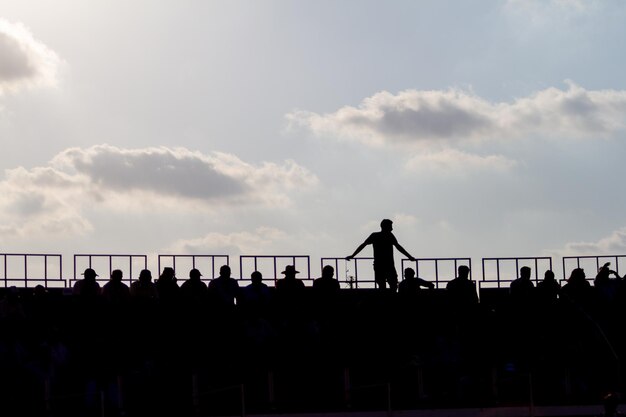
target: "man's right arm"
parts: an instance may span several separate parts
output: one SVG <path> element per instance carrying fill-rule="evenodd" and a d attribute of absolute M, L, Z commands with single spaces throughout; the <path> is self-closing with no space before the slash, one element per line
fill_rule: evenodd
<path fill-rule="evenodd" d="M 371 235 L 355 250 L 353 254 L 350 255 L 345 258 L 347 260 L 353 259 L 358 253 L 368 245 L 371 243 Z"/>

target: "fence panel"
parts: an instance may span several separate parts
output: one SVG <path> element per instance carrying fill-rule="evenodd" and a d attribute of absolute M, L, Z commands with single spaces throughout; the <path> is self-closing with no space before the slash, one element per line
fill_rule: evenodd
<path fill-rule="evenodd" d="M 261 272 L 264 282 L 273 282 L 274 286 L 277 280 L 283 278 L 282 272 L 287 265 L 294 265 L 295 269 L 301 272 L 296 276 L 308 286 L 312 285 L 313 278 L 311 277 L 310 262 L 310 257 L 307 255 L 241 255 L 239 261 L 240 280 L 244 283 L 250 283 L 250 276 L 252 272 L 257 271 Z"/>
<path fill-rule="evenodd" d="M 479 282 L 479 288 L 502 288 L 505 284 L 505 288 L 509 286 L 511 282 L 518 278 L 520 268 L 527 266 L 531 268 L 531 279 L 535 285 L 543 278 L 543 275 L 546 270 L 552 270 L 552 257 L 502 257 L 500 258 L 482 258 L 482 281 Z"/>
<path fill-rule="evenodd" d="M 207 255 L 209 254 L 197 255 L 167 254 L 163 255 L 158 255 L 158 274 L 160 274 L 165 267 L 172 267 L 177 273 L 178 280 L 184 280 L 188 278 L 188 274 L 191 269 L 198 269 L 202 274 L 202 280 L 207 282 L 219 276 L 219 270 L 222 265 L 230 265 L 230 259 L 229 255 Z"/>
<path fill-rule="evenodd" d="M 139 273 L 142 269 L 147 269 L 147 255 L 127 254 L 74 254 L 73 276 L 72 283 L 78 280 L 82 279 L 82 271 L 87 268 L 91 268 L 95 270 L 98 275 L 97 281 L 102 284 L 108 282 L 112 271 L 116 269 L 122 270 L 123 276 L 123 281 L 129 286 L 134 280 L 138 279 Z"/>
<path fill-rule="evenodd" d="M 21 287 L 33 287 L 37 285 L 41 285 L 52 288 L 64 288 L 68 285 L 62 276 L 62 255 L 58 254 L 37 254 L 15 253 L 0 253 L 0 270 L 2 274 L 0 278 L 0 282 L 4 288 L 12 286 Z"/>

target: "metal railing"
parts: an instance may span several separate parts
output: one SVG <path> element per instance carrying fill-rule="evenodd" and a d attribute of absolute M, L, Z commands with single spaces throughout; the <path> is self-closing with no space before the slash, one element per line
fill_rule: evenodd
<path fill-rule="evenodd" d="M 94 269 L 94 261 L 99 261 L 104 260 L 108 268 L 108 275 L 104 276 L 100 272 L 98 282 L 108 282 L 111 272 L 115 269 L 121 269 L 124 274 L 123 282 L 132 283 L 134 278 L 133 275 L 133 262 L 139 260 L 139 262 L 143 262 L 143 266 L 140 266 L 141 269 L 147 269 L 147 255 L 129 254 L 75 254 L 73 258 L 73 278 L 70 282 L 74 282 L 80 279 L 80 272 L 77 271 L 77 265 L 80 260 L 86 258 L 86 267 Z M 128 269 L 122 266 L 120 267 L 114 267 L 114 261 L 118 260 L 126 260 L 128 263 Z"/>
<path fill-rule="evenodd" d="M 260 271 L 263 275 L 263 281 L 273 281 L 275 285 L 277 280 L 281 278 L 279 270 L 288 265 L 292 265 L 297 269 L 301 269 L 299 279 L 309 284 L 314 280 L 311 276 L 310 263 L 310 255 L 241 255 L 239 261 L 240 281 L 246 282 L 250 282 L 250 276 L 253 271 Z M 269 269 L 260 264 L 264 260 L 270 261 Z M 252 263 L 252 268 L 247 268 L 249 263 Z M 297 266 L 304 263 L 304 267 Z"/>
<path fill-rule="evenodd" d="M 62 255 L 58 254 L 37 254 L 15 253 L 1 253 L 3 277 L 0 281 L 4 284 L 4 288 L 9 287 L 17 283 L 23 284 L 24 287 L 28 287 L 29 282 L 43 285 L 47 287 L 51 284 L 58 284 L 59 286 L 66 287 L 67 283 L 62 277 Z M 29 268 L 29 260 L 42 258 L 43 266 L 35 277 L 29 275 L 35 268 Z M 11 276 L 10 260 L 18 257 L 18 261 L 21 265 L 21 269 L 22 273 L 17 276 Z M 50 277 L 50 262 L 51 258 L 58 259 L 58 278 Z"/>
<path fill-rule="evenodd" d="M 572 269 L 577 268 L 592 267 L 594 271 L 586 270 L 589 275 L 585 277 L 589 281 L 593 281 L 601 266 L 607 262 L 611 262 L 610 269 L 620 274 L 620 265 L 625 264 L 624 266 L 626 269 L 626 255 L 588 255 L 586 256 L 566 256 L 562 257 L 563 277 L 563 281 L 567 280 L 569 276 L 568 271 L 571 273 Z"/>
<path fill-rule="evenodd" d="M 530 266 L 534 274 L 534 279 L 532 279 L 536 285 L 539 281 L 539 271 L 540 263 L 548 269 L 552 270 L 552 257 L 495 257 L 493 258 L 482 258 L 482 281 L 479 281 L 479 288 L 484 287 L 489 287 L 502 288 L 503 284 L 511 285 L 509 284 L 519 277 L 519 271 L 522 266 Z M 510 278 L 502 278 L 503 262 L 514 264 L 514 270 L 509 274 Z M 495 277 L 487 277 L 487 264 L 495 262 Z"/>
<path fill-rule="evenodd" d="M 405 271 L 403 270 L 413 264 L 417 277 L 421 278 L 434 283 L 436 288 L 445 288 L 445 285 L 457 276 L 457 271 L 459 266 L 464 265 L 470 267 L 470 274 L 469 278 L 471 281 L 472 267 L 471 258 L 467 257 L 461 257 L 457 258 L 418 258 L 414 261 L 404 258 L 401 262 L 402 269 L 401 274 Z M 446 278 L 440 280 L 440 273 L 446 266 L 449 270 Z M 426 271 L 426 266 L 431 266 L 431 271 Z"/>
<path fill-rule="evenodd" d="M 324 266 L 329 265 L 333 266 L 335 270 L 335 275 L 340 284 L 344 288 L 354 289 L 361 288 L 370 288 L 375 287 L 375 280 L 373 274 L 371 278 L 363 278 L 363 276 L 359 277 L 359 263 L 363 264 L 363 261 L 368 261 L 373 262 L 374 258 L 372 257 L 356 257 L 346 261 L 345 257 L 322 257 L 320 263 L 322 270 Z M 338 273 L 341 269 L 340 266 L 343 266 L 343 274 Z M 353 273 L 351 273 L 350 265 L 353 265 Z M 341 275 L 343 275 L 343 280 L 341 279 Z"/>
<path fill-rule="evenodd" d="M 177 259 L 180 266 L 181 260 L 190 260 L 191 264 L 186 266 L 191 266 L 191 269 L 199 269 L 202 274 L 203 272 L 203 281 L 209 281 L 219 276 L 219 268 L 223 265 L 230 265 L 230 259 L 229 255 L 209 255 L 207 254 L 201 255 L 167 254 L 158 255 L 158 274 L 162 273 L 162 264 L 166 264 L 165 266 L 171 266 L 176 272 L 177 268 Z M 180 279 L 187 279 L 182 277 L 177 277 Z M 209 270 L 211 276 L 207 275 Z M 219 264 L 217 269 L 215 264 Z M 165 262 L 168 260 L 172 262 Z"/>

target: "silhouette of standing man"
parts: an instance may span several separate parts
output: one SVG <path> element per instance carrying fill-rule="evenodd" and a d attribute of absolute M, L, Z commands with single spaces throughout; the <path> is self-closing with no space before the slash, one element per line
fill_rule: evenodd
<path fill-rule="evenodd" d="M 392 221 L 386 218 L 380 222 L 381 231 L 372 233 L 350 256 L 346 257 L 346 261 L 352 259 L 366 246 L 370 244 L 373 246 L 375 280 L 379 289 L 385 289 L 388 281 L 391 290 L 395 292 L 398 286 L 398 275 L 395 268 L 393 248 L 394 247 L 412 261 L 416 259 L 408 253 L 398 242 L 392 232 Z"/>

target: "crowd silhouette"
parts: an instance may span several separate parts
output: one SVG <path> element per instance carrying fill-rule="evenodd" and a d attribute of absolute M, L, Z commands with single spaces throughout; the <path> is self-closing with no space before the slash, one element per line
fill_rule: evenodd
<path fill-rule="evenodd" d="M 621 359 L 626 353 L 626 339 L 620 322 L 625 312 L 626 280 L 605 264 L 597 273 L 592 287 L 581 268 L 574 268 L 562 289 L 550 269 L 535 287 L 529 267 L 523 266 L 498 304 L 480 300 L 468 266 L 459 265 L 456 277 L 440 290 L 407 267 L 396 293 L 392 274 L 376 280 L 388 290 L 341 290 L 332 266 L 326 266 L 310 288 L 305 286 L 293 264 L 286 266 L 274 288 L 266 285 L 259 270 L 250 275 L 251 284 L 240 287 L 227 264 L 221 267 L 218 276 L 205 284 L 200 270 L 194 268 L 180 285 L 173 268 L 165 267 L 156 283 L 147 269 L 128 288 L 119 269 L 111 272 L 110 280 L 100 288 L 95 270 L 87 268 L 73 287 L 73 296 L 62 296 L 41 286 L 31 289 L 6 288 L 0 301 L 1 403 L 27 414 L 43 404 L 26 400 L 44 381 L 57 408 L 69 415 L 97 414 L 104 401 L 108 410 L 139 415 L 194 414 L 203 402 L 190 400 L 190 393 L 203 387 L 207 397 L 218 387 L 244 383 L 251 388 L 247 402 L 259 408 L 281 406 L 284 410 L 345 407 L 345 369 L 351 369 L 359 382 L 395 381 L 398 402 L 410 407 L 421 401 L 438 406 L 516 400 L 526 391 L 527 377 L 532 371 L 537 401 L 562 402 L 570 398 L 596 400 L 621 389 Z M 220 405 L 238 403 L 230 394 L 213 396 L 211 412 L 221 412 Z M 281 394 L 279 399 L 268 394 L 268 375 L 273 375 L 272 389 Z M 359 399 L 358 393 L 351 396 L 352 403 L 374 401 L 369 395 Z M 424 385 L 417 391 L 418 373 Z M 79 395 L 80 401 L 62 400 Z"/>

